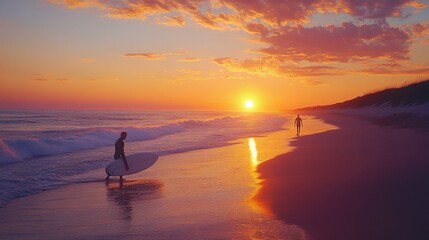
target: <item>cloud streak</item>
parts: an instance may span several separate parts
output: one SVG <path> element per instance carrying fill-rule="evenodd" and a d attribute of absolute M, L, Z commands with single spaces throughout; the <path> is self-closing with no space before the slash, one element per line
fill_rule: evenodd
<path fill-rule="evenodd" d="M 123 55 L 126 57 L 144 58 L 150 60 L 160 60 L 164 58 L 165 56 L 165 54 L 161 53 L 128 53 Z"/>
<path fill-rule="evenodd" d="M 171 17 L 166 16 L 162 19 L 158 19 L 157 23 L 160 24 L 161 24 L 174 27 L 176 26 L 181 27 L 185 26 L 186 23 L 185 20 L 184 16 L 180 15 L 179 16 L 175 16 Z"/>
<path fill-rule="evenodd" d="M 303 77 L 313 76 L 336 75 L 342 75 L 347 73 L 346 71 L 335 67 L 322 65 L 312 66 L 303 66 L 288 64 L 286 64 L 274 58 L 267 57 L 263 58 L 257 58 L 242 60 L 230 58 L 219 58 L 212 60 L 217 64 L 224 67 L 230 71 L 235 72 L 245 72 L 251 74 L 273 76 Z"/>
<path fill-rule="evenodd" d="M 42 82 L 46 82 L 49 80 L 46 78 L 34 78 L 35 81 Z"/>
<path fill-rule="evenodd" d="M 169 52 L 159 53 L 151 52 L 131 53 L 122 54 L 124 55 L 122 56 L 128 57 L 139 58 L 143 58 L 149 60 L 162 60 L 170 56 L 177 57 L 183 56 L 187 54 L 188 53 L 184 50 L 177 50 L 179 51 Z M 201 59 L 197 58 L 181 58 L 180 61 L 198 61 Z"/>
<path fill-rule="evenodd" d="M 186 58 L 181 58 L 180 61 L 183 62 L 197 62 L 201 60 L 200 58 L 190 57 Z"/>

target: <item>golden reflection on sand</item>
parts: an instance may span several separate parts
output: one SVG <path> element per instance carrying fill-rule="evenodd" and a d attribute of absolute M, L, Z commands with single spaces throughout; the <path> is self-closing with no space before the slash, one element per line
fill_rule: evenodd
<path fill-rule="evenodd" d="M 272 212 L 267 209 L 257 201 L 255 201 L 254 197 L 259 191 L 261 187 L 260 183 L 259 174 L 257 170 L 258 165 L 261 163 L 258 159 L 258 153 L 257 144 L 255 140 L 255 138 L 248 138 L 248 144 L 250 155 L 251 170 L 251 174 L 253 178 L 254 186 L 255 187 L 247 202 L 253 211 L 260 212 L 264 213 L 263 214 L 272 216 Z"/>

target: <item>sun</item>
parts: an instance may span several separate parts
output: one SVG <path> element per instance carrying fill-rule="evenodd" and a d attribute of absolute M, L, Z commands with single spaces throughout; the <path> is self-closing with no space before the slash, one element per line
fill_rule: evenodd
<path fill-rule="evenodd" d="M 247 100 L 245 103 L 245 107 L 248 109 L 252 109 L 254 106 L 254 102 L 251 100 Z"/>

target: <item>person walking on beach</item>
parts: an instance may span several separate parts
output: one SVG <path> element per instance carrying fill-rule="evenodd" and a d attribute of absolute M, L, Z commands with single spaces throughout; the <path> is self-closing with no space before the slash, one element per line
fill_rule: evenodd
<path fill-rule="evenodd" d="M 125 169 L 128 171 L 129 170 L 129 166 L 126 158 L 124 150 L 125 146 L 124 140 L 127 138 L 127 132 L 121 132 L 120 137 L 121 138 L 118 138 L 115 144 L 115 148 L 114 159 L 117 160 L 121 157 L 125 165 Z M 106 178 L 106 181 L 110 176 L 109 174 Z M 122 176 L 120 176 L 121 181 L 122 180 Z"/>
<path fill-rule="evenodd" d="M 302 119 L 301 119 L 299 114 L 298 114 L 295 120 L 294 125 L 295 127 L 296 125 L 297 131 L 297 135 L 301 134 L 300 133 L 301 127 L 303 127 L 303 123 Z"/>

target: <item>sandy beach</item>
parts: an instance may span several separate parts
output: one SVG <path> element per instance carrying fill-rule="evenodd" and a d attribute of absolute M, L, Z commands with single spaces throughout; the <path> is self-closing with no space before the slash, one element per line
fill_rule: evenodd
<path fill-rule="evenodd" d="M 328 240 L 337 239 L 357 240 L 402 239 L 429 239 L 429 179 L 428 174 L 429 170 L 428 131 L 420 128 L 414 129 L 377 125 L 365 118 L 347 115 L 322 114 L 318 116 L 327 122 L 340 128 L 312 135 L 303 136 L 291 143 L 295 150 L 276 157 L 259 165 L 258 170 L 261 174 L 262 186 L 256 198 L 279 218 L 291 224 L 297 224 L 310 234 L 312 239 Z"/>

